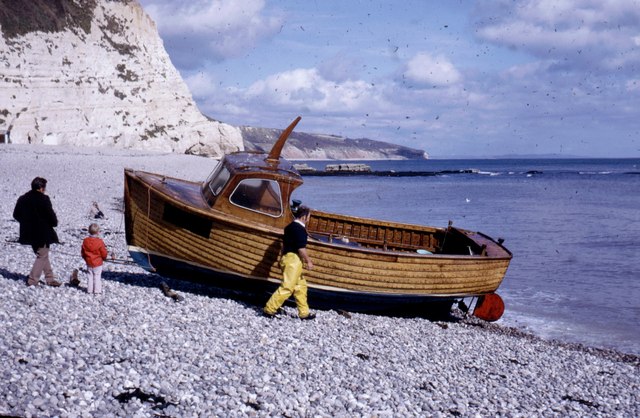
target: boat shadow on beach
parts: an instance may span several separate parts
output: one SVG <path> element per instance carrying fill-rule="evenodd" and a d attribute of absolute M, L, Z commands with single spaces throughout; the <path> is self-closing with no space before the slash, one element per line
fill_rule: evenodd
<path fill-rule="evenodd" d="M 262 314 L 262 308 L 271 295 L 269 291 L 251 293 L 233 289 L 214 287 L 200 283 L 170 278 L 151 273 L 141 273 L 110 271 L 104 271 L 101 276 L 105 280 L 120 283 L 124 285 L 154 289 L 162 293 L 168 287 L 171 291 L 182 293 L 174 299 L 177 303 L 190 295 L 202 296 L 211 298 L 231 300 L 235 301 L 246 308 L 254 311 L 258 314 Z M 434 321 L 457 322 L 461 320 L 460 316 L 448 310 L 433 310 L 426 307 L 411 306 L 409 307 L 395 307 L 368 311 L 367 314 L 390 317 L 423 318 Z M 27 275 L 8 270 L 0 267 L 0 275 L 7 279 L 26 283 Z M 342 309 L 335 309 L 325 306 L 316 306 L 310 297 L 310 304 L 312 308 L 327 311 L 333 310 L 344 317 L 351 317 L 352 311 Z M 78 286 L 74 286 L 67 282 L 63 282 L 63 286 L 77 288 L 81 291 L 85 290 L 86 282 Z M 296 307 L 292 298 L 286 302 L 285 306 Z"/>
<path fill-rule="evenodd" d="M 121 283 L 125 285 L 135 286 L 158 290 L 158 292 L 163 292 L 163 284 L 167 284 L 168 288 L 175 292 L 181 292 L 186 295 L 190 294 L 198 296 L 235 300 L 247 307 L 252 307 L 260 301 L 259 295 L 247 295 L 241 292 L 228 289 L 213 287 L 201 283 L 175 279 L 166 277 L 152 273 L 140 273 L 122 272 L 106 271 L 102 275 L 103 279 Z M 268 294 L 264 299 L 264 303 L 269 298 Z"/>
<path fill-rule="evenodd" d="M 117 282 L 127 285 L 144 287 L 157 290 L 166 294 L 167 286 L 172 292 L 181 292 L 180 299 L 173 297 L 176 302 L 191 295 L 203 296 L 211 298 L 231 300 L 236 302 L 248 309 L 253 310 L 258 314 L 262 315 L 262 309 L 271 295 L 273 290 L 264 290 L 253 292 L 228 288 L 211 286 L 195 281 L 182 280 L 166 277 L 151 273 L 137 273 L 105 271 L 102 276 L 106 280 Z M 435 321 L 456 322 L 461 319 L 459 315 L 454 313 L 449 308 L 433 310 L 433 307 L 412 305 L 408 307 L 399 306 L 381 309 L 373 309 L 366 312 L 368 314 L 391 317 L 423 318 Z M 325 311 L 335 311 L 342 316 L 350 317 L 352 312 L 346 309 L 338 309 L 319 303 L 315 303 L 310 295 L 309 300 L 310 308 Z M 295 303 L 292 296 L 284 305 L 295 308 Z"/>

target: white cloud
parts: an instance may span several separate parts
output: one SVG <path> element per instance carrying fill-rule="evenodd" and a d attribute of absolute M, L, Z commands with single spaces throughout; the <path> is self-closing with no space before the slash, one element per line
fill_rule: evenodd
<path fill-rule="evenodd" d="M 213 33 L 228 28 L 237 27 L 251 23 L 261 25 L 265 23 L 260 14 L 264 6 L 264 0 L 245 0 L 241 2 L 226 0 L 192 0 L 188 2 L 156 2 L 148 6 L 147 10 L 163 29 L 163 33 L 170 34 L 183 33 L 191 31 L 206 33 Z"/>
<path fill-rule="evenodd" d="M 431 87 L 432 86 L 448 86 L 459 83 L 462 77 L 453 64 L 445 57 L 441 55 L 433 56 L 425 52 L 416 55 L 407 63 L 404 75 L 408 80 L 419 85 Z"/>
<path fill-rule="evenodd" d="M 504 75 L 511 79 L 520 80 L 525 80 L 534 78 L 538 74 L 542 73 L 548 70 L 551 64 L 549 61 L 536 61 L 510 67 L 510 68 L 504 71 Z"/>
<path fill-rule="evenodd" d="M 265 4 L 264 0 L 194 0 L 187 2 L 179 2 L 167 0 L 142 0 L 145 10 L 156 22 L 170 54 L 178 66 L 195 68 L 205 61 L 218 61 L 226 58 L 240 55 L 263 40 L 278 32 L 282 23 L 281 18 L 274 16 L 267 16 L 264 10 Z M 205 54 L 201 51 L 205 45 Z"/>
<path fill-rule="evenodd" d="M 637 0 L 605 0 L 601 1 L 589 0 L 525 0 L 520 2 L 500 3 L 500 7 L 496 8 L 494 3 L 482 2 L 477 9 L 479 15 L 476 33 L 481 39 L 529 53 L 539 58 L 554 60 L 564 68 L 576 68 L 608 71 L 612 69 L 631 71 L 636 71 L 635 66 L 640 63 L 640 54 L 637 41 L 640 18 L 640 5 Z"/>
<path fill-rule="evenodd" d="M 217 81 L 214 77 L 210 72 L 205 72 L 202 71 L 195 73 L 188 76 L 184 79 L 190 90 L 192 94 L 195 98 L 204 98 L 212 95 L 217 92 Z"/>
<path fill-rule="evenodd" d="M 348 80 L 341 82 L 334 82 L 324 79 L 316 69 L 295 69 L 270 76 L 251 85 L 246 92 L 246 96 L 279 106 L 296 107 L 303 107 L 318 112 L 338 113 L 352 111 L 369 107 L 380 101 L 379 95 L 374 87 L 363 81 Z"/>

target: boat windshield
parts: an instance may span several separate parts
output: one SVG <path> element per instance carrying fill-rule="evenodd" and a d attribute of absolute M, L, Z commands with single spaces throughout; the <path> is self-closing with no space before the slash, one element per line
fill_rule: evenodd
<path fill-rule="evenodd" d="M 280 189 L 279 185 L 276 181 L 263 179 L 245 179 L 240 182 L 230 197 L 230 202 L 243 208 L 266 214 L 273 217 L 278 217 L 282 215 L 282 202 Z"/>

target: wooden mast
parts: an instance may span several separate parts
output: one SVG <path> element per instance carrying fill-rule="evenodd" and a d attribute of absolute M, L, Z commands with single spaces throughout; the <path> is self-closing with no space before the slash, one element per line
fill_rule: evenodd
<path fill-rule="evenodd" d="M 298 116 L 281 134 L 279 138 L 274 145 L 271 150 L 265 161 L 271 164 L 277 164 L 280 158 L 280 155 L 286 141 L 293 130 L 297 124 L 301 120 L 301 116 Z"/>

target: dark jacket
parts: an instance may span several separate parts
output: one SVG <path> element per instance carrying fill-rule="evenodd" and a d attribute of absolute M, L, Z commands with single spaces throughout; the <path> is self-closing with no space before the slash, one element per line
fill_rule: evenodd
<path fill-rule="evenodd" d="M 12 216 L 20 223 L 20 229 L 19 242 L 24 245 L 31 245 L 35 248 L 40 248 L 53 243 L 59 243 L 57 234 L 53 228 L 57 226 L 58 221 L 49 197 L 41 192 L 32 190 L 19 197 Z"/>
<path fill-rule="evenodd" d="M 292 252 L 297 254 L 299 249 L 306 248 L 307 243 L 308 239 L 308 235 L 306 230 L 304 226 L 299 223 L 295 221 L 289 224 L 284 230 L 282 255 Z"/>

